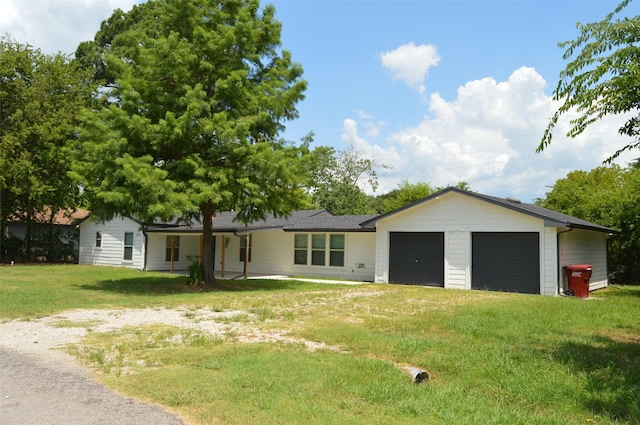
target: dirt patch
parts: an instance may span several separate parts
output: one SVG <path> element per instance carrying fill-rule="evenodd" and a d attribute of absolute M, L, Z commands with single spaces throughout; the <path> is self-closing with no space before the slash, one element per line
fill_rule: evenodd
<path fill-rule="evenodd" d="M 143 309 L 97 310 L 77 310 L 64 312 L 53 316 L 27 321 L 16 320 L 0 324 L 0 345 L 13 350 L 40 356 L 59 356 L 63 354 L 56 350 L 70 344 L 77 344 L 90 332 L 108 332 L 125 328 L 147 325 L 164 325 L 199 330 L 224 339 L 230 334 L 232 340 L 244 343 L 261 342 L 280 342 L 305 345 L 310 350 L 328 348 L 325 344 L 291 337 L 284 331 L 264 331 L 255 326 L 255 315 L 244 311 L 215 311 L 208 308 L 188 309 L 145 308 Z"/>

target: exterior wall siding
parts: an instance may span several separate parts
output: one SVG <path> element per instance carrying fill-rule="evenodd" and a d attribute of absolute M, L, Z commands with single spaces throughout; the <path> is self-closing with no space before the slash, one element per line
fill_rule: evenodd
<path fill-rule="evenodd" d="M 559 288 L 558 282 L 560 282 L 558 275 L 557 234 L 558 229 L 554 227 L 546 227 L 541 234 L 542 239 L 540 245 L 541 252 L 540 255 L 541 260 L 540 267 L 540 274 L 543 284 L 541 291 L 541 295 L 549 295 L 553 296 L 558 295 Z"/>
<path fill-rule="evenodd" d="M 147 233 L 147 247 L 146 270 L 163 271 L 171 271 L 171 261 L 166 261 L 166 237 L 172 235 L 164 233 L 154 233 Z M 173 267 L 173 271 L 187 271 L 191 263 L 190 256 L 200 256 L 200 238 L 199 234 L 180 234 L 178 258 L 174 258 Z"/>
<path fill-rule="evenodd" d="M 608 286 L 607 255 L 607 240 L 608 236 L 606 233 L 596 232 L 578 229 L 560 234 L 560 268 L 568 265 L 581 264 L 590 264 L 593 268 L 592 276 L 590 280 L 590 291 Z M 562 282 L 566 289 L 566 278 L 562 271 Z"/>
<path fill-rule="evenodd" d="M 375 261 L 375 233 L 315 232 L 285 232 L 280 229 L 255 231 L 251 236 L 251 261 L 248 266 L 249 273 L 257 274 L 296 275 L 347 279 L 354 280 L 372 281 Z M 305 234 L 345 234 L 345 255 L 343 267 L 331 266 L 298 265 L 294 264 L 294 241 L 296 233 Z M 225 251 L 225 278 L 242 273 L 244 269 L 244 263 L 240 261 L 240 239 L 234 235 L 226 236 L 230 238 L 229 244 Z M 222 264 L 221 244 L 225 236 L 221 236 L 216 248 L 216 265 Z"/>
<path fill-rule="evenodd" d="M 114 266 L 140 269 L 144 269 L 144 234 L 139 224 L 129 218 L 117 217 L 112 220 L 102 223 L 89 219 L 80 224 L 79 260 L 79 264 L 102 265 Z M 129 232 L 133 233 L 133 247 L 132 260 L 124 260 L 124 236 L 125 232 Z M 96 232 L 102 232 L 101 247 L 96 247 Z"/>
<path fill-rule="evenodd" d="M 471 232 L 465 231 L 454 231 L 445 232 L 445 287 L 455 289 L 470 289 L 470 258 L 471 252 L 470 250 Z"/>

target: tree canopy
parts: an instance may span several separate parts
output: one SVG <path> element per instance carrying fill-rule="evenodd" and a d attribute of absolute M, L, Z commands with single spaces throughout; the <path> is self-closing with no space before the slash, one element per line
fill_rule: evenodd
<path fill-rule="evenodd" d="M 266 214 L 285 215 L 299 205 L 307 171 L 301 158 L 308 153 L 308 144 L 295 145 L 278 138 L 285 121 L 297 118 L 296 103 L 303 99 L 306 83 L 302 78 L 302 67 L 293 62 L 289 52 L 281 48 L 281 25 L 276 19 L 273 5 L 260 8 L 258 0 L 160 0 L 136 5 L 128 14 L 118 10 L 101 26 L 93 41 L 80 44 L 76 58 L 103 83 L 102 109 L 87 112 L 80 135 L 84 147 L 78 152 L 75 176 L 82 185 L 94 215 L 106 219 L 118 214 L 131 215 L 144 220 L 201 218 L 203 225 L 203 263 L 205 283 L 214 284 L 211 221 L 218 211 L 237 210 L 239 221 L 248 222 L 264 218 Z"/>
<path fill-rule="evenodd" d="M 6 35 L 0 38 L 0 228 L 2 237 L 8 220 L 21 219 L 29 221 L 39 213 L 53 211 L 52 217 L 60 209 L 73 208 L 77 206 L 79 190 L 67 174 L 71 166 L 70 153 L 75 146 L 77 134 L 75 130 L 80 121 L 80 111 L 90 104 L 93 87 L 90 81 L 90 74 L 79 69 L 71 59 L 61 54 L 47 55 L 28 45 L 21 44 Z"/>
<path fill-rule="evenodd" d="M 333 147 L 321 146 L 313 150 L 312 155 L 313 161 L 310 188 L 313 202 L 317 207 L 326 209 L 337 215 L 368 214 L 375 213 L 372 203 L 372 197 L 366 194 L 361 186 L 367 186 L 374 192 L 378 186 L 377 168 L 386 168 L 386 166 L 376 159 L 367 158 L 363 152 L 352 145 L 342 151 L 336 151 Z"/>
<path fill-rule="evenodd" d="M 624 0 L 615 10 L 599 22 L 576 25 L 581 34 L 575 39 L 559 43 L 560 47 L 566 49 L 563 58 L 569 61 L 565 68 L 560 74 L 560 80 L 553 93 L 553 99 L 563 103 L 551 118 L 536 152 L 541 152 L 551 143 L 554 129 L 560 117 L 575 109 L 580 115 L 572 121 L 567 137 L 575 137 L 584 132 L 589 125 L 609 115 L 630 114 L 630 118 L 618 130 L 619 134 L 629 136 L 630 142 L 616 151 L 606 162 L 610 162 L 627 150 L 640 148 L 640 47 L 640 16 L 614 19 L 632 0 Z"/>

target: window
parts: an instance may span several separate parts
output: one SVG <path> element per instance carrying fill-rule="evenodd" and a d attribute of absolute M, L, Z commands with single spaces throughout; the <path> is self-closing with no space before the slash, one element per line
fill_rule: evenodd
<path fill-rule="evenodd" d="M 102 237 L 102 231 L 98 231 L 96 232 L 95 247 L 101 247 Z"/>
<path fill-rule="evenodd" d="M 325 244 L 326 238 L 324 234 L 314 234 L 312 236 L 312 240 L 311 265 L 325 265 Z"/>
<path fill-rule="evenodd" d="M 240 240 L 240 262 L 244 262 L 246 257 L 245 257 L 247 253 L 247 240 L 249 241 L 248 254 L 248 262 L 251 262 L 251 251 L 252 239 L 249 234 L 246 235 L 241 237 Z"/>
<path fill-rule="evenodd" d="M 179 261 L 180 236 L 166 236 L 166 244 L 165 257 L 165 261 L 169 262 L 173 260 L 174 261 Z M 172 256 L 172 248 L 173 250 L 173 259 Z"/>
<path fill-rule="evenodd" d="M 330 235 L 330 260 L 329 265 L 343 267 L 344 265 L 344 259 L 345 235 Z"/>
<path fill-rule="evenodd" d="M 311 240 L 311 254 L 310 252 L 311 265 L 318 266 L 324 266 L 328 265 L 334 267 L 344 267 L 345 259 L 345 234 L 295 234 L 294 239 L 294 264 L 299 265 L 307 265 L 309 261 L 309 236 Z M 328 251 L 327 248 L 327 241 L 328 243 Z"/>
<path fill-rule="evenodd" d="M 123 255 L 124 260 L 132 260 L 133 256 L 133 238 L 134 234 L 131 232 L 125 232 L 124 237 L 124 257 Z"/>
<path fill-rule="evenodd" d="M 305 265 L 307 264 L 308 250 L 308 234 L 295 234 L 294 251 L 294 264 Z"/>

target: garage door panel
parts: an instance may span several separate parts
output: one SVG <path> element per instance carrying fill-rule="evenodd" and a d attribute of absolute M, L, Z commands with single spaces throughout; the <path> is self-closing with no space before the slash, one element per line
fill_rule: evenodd
<path fill-rule="evenodd" d="M 472 289 L 487 289 L 492 290 L 540 294 L 540 273 L 539 232 L 511 232 L 507 233 L 495 232 L 475 232 L 472 236 L 472 280 L 471 285 Z"/>
<path fill-rule="evenodd" d="M 444 287 L 444 233 L 440 232 L 390 232 L 389 274 L 391 283 L 413 284 Z"/>

